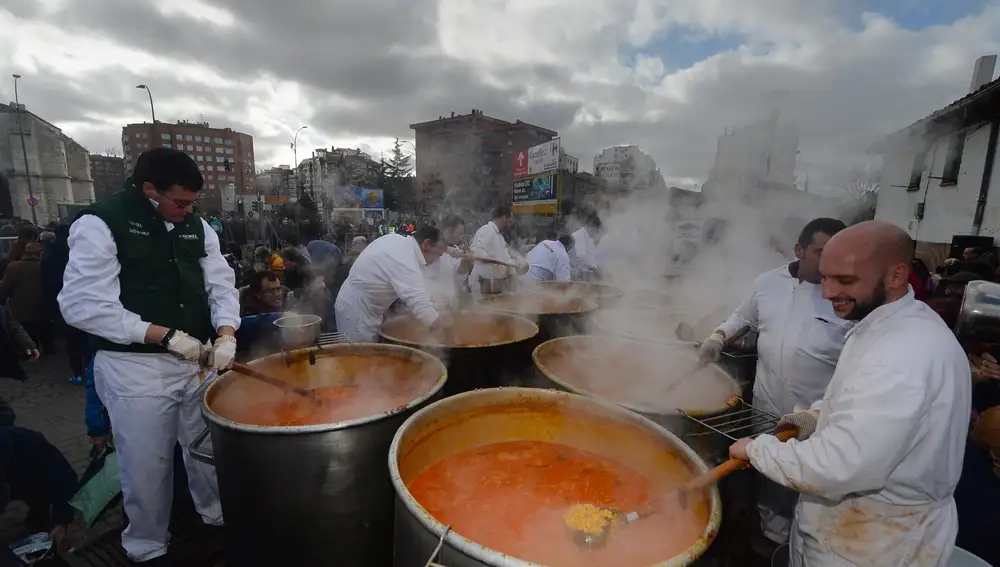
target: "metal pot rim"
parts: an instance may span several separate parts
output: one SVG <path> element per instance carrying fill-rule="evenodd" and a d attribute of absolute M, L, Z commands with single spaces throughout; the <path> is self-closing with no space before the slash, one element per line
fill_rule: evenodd
<path fill-rule="evenodd" d="M 535 282 L 531 285 L 538 285 L 540 290 L 547 291 L 542 288 L 549 287 L 556 287 L 559 285 L 568 285 L 571 287 L 575 286 L 588 287 L 600 289 L 611 292 L 606 294 L 599 294 L 599 298 L 604 300 L 613 299 L 620 299 L 624 297 L 625 293 L 624 289 L 613 285 L 600 282 L 587 282 L 581 281 L 559 282 L 558 281 L 541 281 Z"/>
<path fill-rule="evenodd" d="M 422 404 L 440 392 L 447 380 L 447 369 L 439 359 L 421 350 L 406 346 L 375 343 L 359 343 L 355 344 L 338 344 L 320 347 L 312 347 L 294 350 L 290 353 L 315 351 L 317 355 L 322 357 L 335 355 L 342 352 L 361 351 L 396 351 L 438 366 L 440 370 L 439 376 L 431 388 L 404 406 L 396 407 L 384 412 L 355 419 L 323 424 L 296 426 L 264 426 L 239 423 L 220 416 L 210 408 L 208 402 L 209 394 L 218 387 L 224 376 L 209 386 L 202 396 L 201 404 L 203 416 L 212 423 L 226 429 L 248 433 L 270 435 L 293 435 L 319 433 L 350 429 L 391 417 L 410 410 Z M 286 355 L 284 353 L 276 353 L 263 358 Z"/>
<path fill-rule="evenodd" d="M 426 348 L 452 350 L 476 349 L 497 347 L 514 344 L 527 341 L 537 336 L 539 332 L 539 328 L 535 322 L 521 315 L 500 311 L 487 311 L 486 315 L 503 317 L 520 320 L 528 323 L 535 329 L 529 334 L 521 338 L 511 340 L 479 345 L 442 345 L 426 344 L 413 341 L 404 340 L 385 332 L 383 327 L 380 326 L 379 332 L 379 336 L 393 342 L 392 343 L 419 349 Z M 473 313 L 484 314 L 483 312 L 470 311 Z"/>
<path fill-rule="evenodd" d="M 421 525 L 447 544 L 473 559 L 507 567 L 546 567 L 541 565 L 509 556 L 468 539 L 449 529 L 422 507 L 412 495 L 402 480 L 398 464 L 398 457 L 403 435 L 418 422 L 439 407 L 455 403 L 459 400 L 479 397 L 494 400 L 499 396 L 513 398 L 526 395 L 538 398 L 574 398 L 574 403 L 589 404 L 613 416 L 650 430 L 670 440 L 674 446 L 695 468 L 697 473 L 707 472 L 709 468 L 703 459 L 691 448 L 675 435 L 646 417 L 601 399 L 557 390 L 531 388 L 511 387 L 507 388 L 477 389 L 448 397 L 423 407 L 408 418 L 398 429 L 390 446 L 388 457 L 390 478 L 396 493 L 407 509 Z M 709 488 L 710 511 L 704 532 L 684 553 L 649 567 L 686 567 L 693 563 L 706 552 L 716 536 L 721 522 L 721 500 L 717 485 Z"/>
<path fill-rule="evenodd" d="M 318 316 L 310 314 L 287 314 L 273 321 L 272 324 L 277 327 L 283 329 L 295 329 L 312 327 L 322 322 L 322 318 Z M 286 322 L 295 319 L 301 321 L 299 324 L 292 325 L 282 324 L 282 322 Z"/>
<path fill-rule="evenodd" d="M 535 366 L 547 378 L 560 386 L 576 394 L 596 399 L 640 413 L 650 415 L 673 415 L 686 414 L 697 417 L 708 417 L 721 414 L 732 409 L 725 401 L 719 408 L 695 410 L 685 410 L 678 408 L 671 411 L 646 407 L 640 404 L 617 402 L 601 396 L 560 379 L 538 360 L 540 350 L 550 343 L 577 341 L 584 339 L 594 339 L 594 335 L 579 335 L 552 339 L 537 346 L 532 353 L 532 360 Z M 671 349 L 675 346 L 684 346 L 694 343 L 684 343 L 680 342 L 671 344 L 659 343 L 626 337 L 615 336 L 617 337 L 599 337 L 603 340 L 610 340 L 622 342 L 639 342 L 646 346 L 664 349 Z M 717 363 L 711 363 L 707 365 L 724 374 L 733 381 L 739 387 L 736 396 L 741 390 L 741 385 L 739 381 Z"/>
<path fill-rule="evenodd" d="M 547 312 L 537 313 L 527 312 L 500 308 L 488 304 L 495 299 L 483 299 L 483 297 L 495 297 L 508 295 L 516 297 L 516 293 L 506 293 L 492 294 L 481 296 L 477 301 L 477 305 L 488 311 L 524 316 L 539 317 L 569 315 L 580 315 L 592 313 L 598 310 L 599 306 L 596 301 L 585 297 L 573 298 L 582 302 L 584 308 L 579 310 L 556 312 L 551 313 Z M 533 293 L 545 293 L 536 291 Z"/>

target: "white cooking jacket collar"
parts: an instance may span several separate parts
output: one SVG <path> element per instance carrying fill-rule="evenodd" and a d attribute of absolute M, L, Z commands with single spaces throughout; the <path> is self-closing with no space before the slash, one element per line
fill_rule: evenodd
<path fill-rule="evenodd" d="M 895 301 L 883 305 L 875 309 L 852 327 L 846 334 L 846 338 L 850 338 L 852 335 L 863 332 L 867 328 L 880 322 L 883 321 L 915 301 L 915 297 L 912 288 L 909 288 L 906 295 Z"/>

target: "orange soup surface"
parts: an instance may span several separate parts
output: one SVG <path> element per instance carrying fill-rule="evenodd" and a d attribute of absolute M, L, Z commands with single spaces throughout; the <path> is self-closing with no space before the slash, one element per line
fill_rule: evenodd
<path fill-rule="evenodd" d="M 416 500 L 436 519 L 464 537 L 492 549 L 530 562 L 555 567 L 645 567 L 671 558 L 690 548 L 704 531 L 707 521 L 704 509 L 690 510 L 681 508 L 675 500 L 666 497 L 661 511 L 631 524 L 611 536 L 602 549 L 588 549 L 578 546 L 562 517 L 573 504 L 592 504 L 611 507 L 627 512 L 634 510 L 653 496 L 669 494 L 675 486 L 657 486 L 642 474 L 593 453 L 558 444 L 538 441 L 513 441 L 488 445 L 457 453 L 431 466 L 410 482 L 408 488 Z"/>
<path fill-rule="evenodd" d="M 348 355 L 320 357 L 312 365 L 305 359 L 297 360 L 288 365 L 277 363 L 257 368 L 293 385 L 313 390 L 320 403 L 299 395 L 285 392 L 277 387 L 236 373 L 226 377 L 209 403 L 210 408 L 222 417 L 238 423 L 263 426 L 296 426 L 325 424 L 362 418 L 401 408 L 430 391 L 440 376 L 435 367 L 408 357 L 383 354 L 376 355 L 350 354 Z"/>

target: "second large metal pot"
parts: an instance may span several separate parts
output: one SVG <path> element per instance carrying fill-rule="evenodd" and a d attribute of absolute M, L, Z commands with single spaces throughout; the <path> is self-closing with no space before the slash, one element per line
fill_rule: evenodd
<path fill-rule="evenodd" d="M 391 563 L 393 493 L 388 478 L 386 455 L 395 431 L 411 413 L 437 397 L 446 380 L 445 366 L 433 356 L 411 348 L 390 345 L 364 344 L 306 349 L 269 356 L 249 365 L 297 386 L 316 389 L 334 405 L 313 406 L 270 385 L 230 372 L 206 389 L 202 410 L 210 428 L 190 445 L 193 456 L 215 465 L 233 565 L 294 565 L 298 567 L 316 567 L 334 564 L 345 567 L 388 567 Z M 310 412 L 328 412 L 335 419 L 325 424 Z M 200 449 L 210 430 L 212 454 Z M 309 425 L 279 425 L 284 422 L 313 422 Z M 336 420 L 339 411 L 348 419 Z"/>
<path fill-rule="evenodd" d="M 540 441 L 582 450 L 614 461 L 648 478 L 666 481 L 667 485 L 707 470 L 705 462 L 676 437 L 648 419 L 605 402 L 564 392 L 524 388 L 505 388 L 469 392 L 441 400 L 414 414 L 398 431 L 389 452 L 390 475 L 397 497 L 395 527 L 395 567 L 423 567 L 434 564 L 446 567 L 542 567 L 536 564 L 500 552 L 463 536 L 459 527 L 449 529 L 425 509 L 408 488 L 416 477 L 433 465 L 455 454 L 493 444 L 515 441 Z M 700 521 L 693 531 L 701 536 L 692 537 L 688 548 L 673 557 L 665 557 L 651 567 L 683 567 L 696 564 L 715 539 L 722 513 L 718 490 L 714 486 L 690 502 L 687 512 Z M 486 527 L 494 518 L 485 512 L 481 520 Z M 572 537 L 558 529 L 551 537 Z"/>
<path fill-rule="evenodd" d="M 532 355 L 536 370 L 536 386 L 554 388 L 604 399 L 645 416 L 685 439 L 705 458 L 715 457 L 730 444 L 723 436 L 709 434 L 683 414 L 699 418 L 717 418 L 738 408 L 742 385 L 720 365 L 712 364 L 692 373 L 698 363 L 697 350 L 683 345 L 669 346 L 625 338 L 602 336 L 576 336 L 551 340 L 537 347 Z"/>
<path fill-rule="evenodd" d="M 531 374 L 531 353 L 538 343 L 538 326 L 526 318 L 510 314 L 469 311 L 459 311 L 450 315 L 453 321 L 449 327 L 441 329 L 445 340 L 441 340 L 432 335 L 429 329 L 410 315 L 403 315 L 386 320 L 380 330 L 381 341 L 422 349 L 438 357 L 447 365 L 449 378 L 444 390 L 445 395 L 451 395 L 474 389 L 520 385 L 523 378 Z"/>
<path fill-rule="evenodd" d="M 543 341 L 558 337 L 586 333 L 589 328 L 590 315 L 599 307 L 594 300 L 581 297 L 560 297 L 528 290 L 521 290 L 517 292 L 478 296 L 477 301 L 477 309 L 487 311 L 519 315 L 535 321 L 539 328 L 539 340 Z"/>

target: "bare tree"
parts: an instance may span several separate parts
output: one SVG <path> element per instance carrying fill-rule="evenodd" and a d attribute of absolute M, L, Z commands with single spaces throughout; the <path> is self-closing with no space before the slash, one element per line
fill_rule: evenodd
<path fill-rule="evenodd" d="M 881 184 L 881 173 L 876 170 L 859 169 L 854 171 L 849 179 L 841 188 L 856 212 L 856 222 L 873 219 L 875 215 L 879 189 Z"/>
<path fill-rule="evenodd" d="M 112 157 L 116 158 L 120 157 L 117 149 L 113 147 L 108 147 L 104 150 L 103 155 L 107 157 Z"/>

